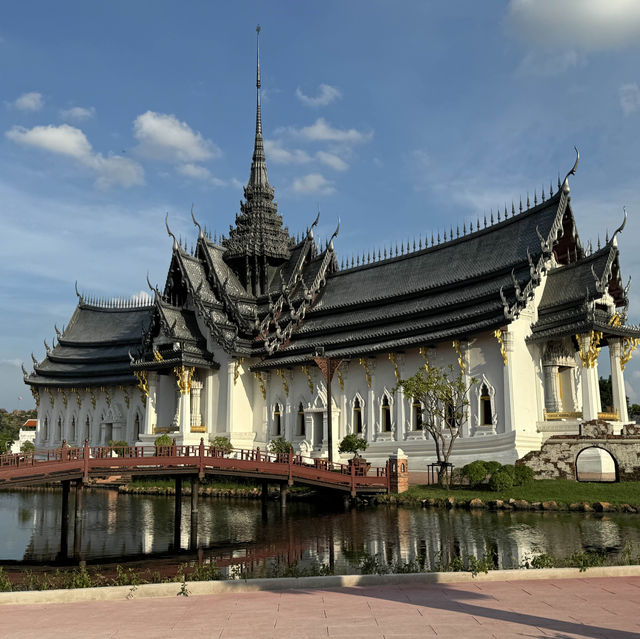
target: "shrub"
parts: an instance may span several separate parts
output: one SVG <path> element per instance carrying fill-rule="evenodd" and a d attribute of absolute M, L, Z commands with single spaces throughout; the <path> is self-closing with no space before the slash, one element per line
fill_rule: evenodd
<path fill-rule="evenodd" d="M 281 436 L 273 439 L 269 442 L 268 447 L 269 451 L 274 454 L 283 453 L 288 453 L 292 448 L 292 444 L 283 437 Z"/>
<path fill-rule="evenodd" d="M 166 434 L 162 434 L 155 439 L 154 444 L 157 447 L 172 446 L 173 444 L 173 440 L 170 436 Z"/>
<path fill-rule="evenodd" d="M 20 452 L 25 453 L 32 453 L 35 449 L 34 443 L 30 441 L 26 441 L 21 444 Z"/>
<path fill-rule="evenodd" d="M 116 455 L 120 456 L 124 456 L 125 451 L 129 446 L 127 442 L 119 440 L 110 440 L 107 445 L 113 448 Z"/>
<path fill-rule="evenodd" d="M 487 469 L 485 463 L 479 460 L 476 460 L 464 466 L 461 471 L 463 476 L 467 478 L 472 486 L 476 486 L 480 484 L 485 480 L 487 473 Z"/>
<path fill-rule="evenodd" d="M 513 487 L 514 483 L 511 473 L 503 467 L 502 467 L 492 475 L 489 483 L 491 490 L 499 492 L 511 489 Z"/>
<path fill-rule="evenodd" d="M 216 436 L 211 442 L 212 446 L 226 455 L 231 454 L 233 447 L 228 437 L 224 436 Z"/>
<path fill-rule="evenodd" d="M 504 465 L 498 470 L 508 473 L 515 485 L 515 483 L 516 473 L 514 465 Z"/>
<path fill-rule="evenodd" d="M 485 461 L 483 462 L 486 468 L 488 474 L 491 475 L 500 469 L 502 466 L 499 462 L 495 461 Z"/>
<path fill-rule="evenodd" d="M 353 453 L 356 458 L 359 451 L 365 451 L 368 445 L 365 439 L 357 436 L 356 434 L 347 434 L 339 444 L 338 453 Z"/>
<path fill-rule="evenodd" d="M 515 485 L 526 485 L 531 483 L 534 479 L 535 475 L 533 469 L 527 466 L 521 465 L 515 467 Z"/>

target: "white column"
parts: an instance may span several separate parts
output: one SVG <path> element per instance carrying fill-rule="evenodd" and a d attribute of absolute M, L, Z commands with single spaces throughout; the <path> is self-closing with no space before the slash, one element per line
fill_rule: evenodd
<path fill-rule="evenodd" d="M 600 411 L 599 383 L 597 373 L 597 364 L 591 367 L 582 362 L 581 376 L 582 396 L 582 403 L 583 421 L 589 421 L 597 419 Z M 582 344 L 582 349 L 584 353 L 588 352 L 590 345 L 590 334 L 584 334 L 580 336 Z"/>
<path fill-rule="evenodd" d="M 399 442 L 404 441 L 406 432 L 406 425 L 405 421 L 406 409 L 406 397 L 401 386 L 396 392 L 395 404 L 396 422 L 396 441 Z M 405 360 L 403 355 L 396 355 L 396 361 L 400 378 L 401 380 L 404 376 L 403 368 Z"/>
<path fill-rule="evenodd" d="M 505 433 L 515 430 L 515 425 L 514 421 L 515 415 L 515 399 L 514 395 L 516 391 L 515 377 L 514 346 L 514 339 L 513 334 L 507 331 L 502 331 L 502 337 L 507 356 L 507 363 L 503 368 L 504 415 Z"/>
<path fill-rule="evenodd" d="M 560 394 L 558 375 L 558 366 L 548 366 L 543 366 L 545 395 L 545 407 L 548 412 L 557 412 L 562 410 L 562 404 Z"/>
<path fill-rule="evenodd" d="M 225 432 L 232 433 L 233 411 L 233 389 L 234 385 L 233 380 L 234 376 L 235 362 L 231 359 L 227 365 L 227 399 Z"/>
<path fill-rule="evenodd" d="M 191 388 L 191 405 L 190 426 L 202 426 L 202 416 L 200 412 L 200 398 L 203 385 L 201 381 L 193 381 Z"/>
<path fill-rule="evenodd" d="M 180 391 L 178 398 L 178 420 L 179 430 L 182 437 L 189 434 L 191 422 L 190 415 L 190 394 L 188 390 Z"/>
<path fill-rule="evenodd" d="M 375 361 L 368 360 L 368 365 L 371 377 L 371 385 L 368 390 L 367 413 L 367 426 L 368 442 L 374 442 L 377 435 L 377 413 L 375 403 Z"/>
<path fill-rule="evenodd" d="M 157 425 L 157 400 L 158 376 L 156 372 L 149 372 L 147 377 L 148 391 L 148 396 L 146 399 L 145 414 L 143 432 L 146 434 L 153 434 L 155 426 Z M 135 392 L 139 392 L 137 388 Z"/>
<path fill-rule="evenodd" d="M 614 408 L 618 413 L 620 421 L 624 423 L 628 423 L 628 415 L 623 373 L 620 362 L 621 350 L 621 344 L 619 339 L 608 339 L 609 349 L 613 400 Z"/>
<path fill-rule="evenodd" d="M 216 429 L 216 425 L 214 416 L 213 399 L 213 371 L 208 370 L 205 374 L 204 383 L 204 398 L 205 396 L 203 421 L 208 433 L 214 433 Z"/>

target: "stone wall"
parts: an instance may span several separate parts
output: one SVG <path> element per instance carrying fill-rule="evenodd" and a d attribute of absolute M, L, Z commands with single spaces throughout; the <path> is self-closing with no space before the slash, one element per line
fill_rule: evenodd
<path fill-rule="evenodd" d="M 519 465 L 525 465 L 533 469 L 538 479 L 576 479 L 576 460 L 580 452 L 588 448 L 600 448 L 610 453 L 615 461 L 618 481 L 640 481 L 640 429 L 634 424 L 624 425 L 622 435 L 613 435 L 609 424 L 595 420 L 581 425 L 581 435 L 561 435 L 552 437 L 546 440 L 539 451 L 532 451 L 516 462 Z"/>

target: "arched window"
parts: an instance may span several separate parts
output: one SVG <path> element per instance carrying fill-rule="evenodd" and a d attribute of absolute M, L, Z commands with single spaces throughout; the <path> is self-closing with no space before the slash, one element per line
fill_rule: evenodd
<path fill-rule="evenodd" d="M 140 419 L 139 414 L 136 414 L 135 420 L 134 423 L 134 434 L 136 442 L 140 439 Z"/>
<path fill-rule="evenodd" d="M 389 399 L 386 393 L 383 397 L 381 406 L 382 412 L 382 430 L 385 432 L 389 432 L 392 430 L 391 411 Z"/>
<path fill-rule="evenodd" d="M 453 402 L 449 399 L 445 404 L 444 416 L 445 418 L 445 426 L 450 429 L 454 429 L 456 426 L 456 421 L 455 408 Z"/>
<path fill-rule="evenodd" d="M 49 435 L 49 422 L 48 417 L 45 417 L 44 422 L 44 432 L 43 439 L 48 439 Z"/>
<path fill-rule="evenodd" d="M 274 408 L 274 432 L 275 436 L 281 436 L 281 413 L 280 406 L 277 402 Z"/>
<path fill-rule="evenodd" d="M 298 408 L 298 436 L 304 437 L 306 433 L 305 430 L 305 418 L 304 407 L 301 401 Z"/>
<path fill-rule="evenodd" d="M 75 442 L 76 438 L 76 421 L 75 416 L 72 417 L 71 428 L 71 434 L 70 438 L 72 442 Z"/>
<path fill-rule="evenodd" d="M 356 397 L 354 401 L 353 410 L 353 419 L 354 431 L 356 434 L 360 434 L 363 432 L 362 413 L 362 409 L 359 398 Z"/>
<path fill-rule="evenodd" d="M 412 418 L 413 430 L 417 431 L 422 430 L 423 424 L 423 408 L 422 404 L 418 399 L 414 399 L 412 403 Z"/>
<path fill-rule="evenodd" d="M 480 402 L 480 421 L 481 425 L 493 425 L 493 420 L 492 401 L 488 386 L 483 383 L 481 387 Z"/>
<path fill-rule="evenodd" d="M 85 424 L 86 428 L 86 438 L 90 443 L 91 438 L 90 427 L 90 419 L 88 415 L 87 415 Z"/>
<path fill-rule="evenodd" d="M 58 417 L 57 426 L 57 436 L 59 440 L 62 440 L 62 421 L 61 417 Z"/>

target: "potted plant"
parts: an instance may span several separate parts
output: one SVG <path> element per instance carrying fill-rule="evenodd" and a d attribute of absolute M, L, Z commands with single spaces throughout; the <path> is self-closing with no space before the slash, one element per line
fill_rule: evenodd
<path fill-rule="evenodd" d="M 170 436 L 166 434 L 162 434 L 154 440 L 154 444 L 156 448 L 156 456 L 170 456 L 170 448 L 173 444 L 173 440 Z"/>
<path fill-rule="evenodd" d="M 355 473 L 359 475 L 366 475 L 371 467 L 364 458 L 359 455 L 359 451 L 364 452 L 368 446 L 366 440 L 352 433 L 345 436 L 339 445 L 338 452 L 342 454 L 353 454 L 353 457 L 349 461 L 349 471 L 353 465 L 355 468 Z"/>
<path fill-rule="evenodd" d="M 275 454 L 278 462 L 288 462 L 289 453 L 292 449 L 292 444 L 283 437 L 281 436 L 273 439 L 269 442 L 268 447 L 269 452 Z"/>
<path fill-rule="evenodd" d="M 211 441 L 211 445 L 215 450 L 216 455 L 224 456 L 228 455 L 233 451 L 233 447 L 228 437 L 224 436 L 217 436 Z"/>

